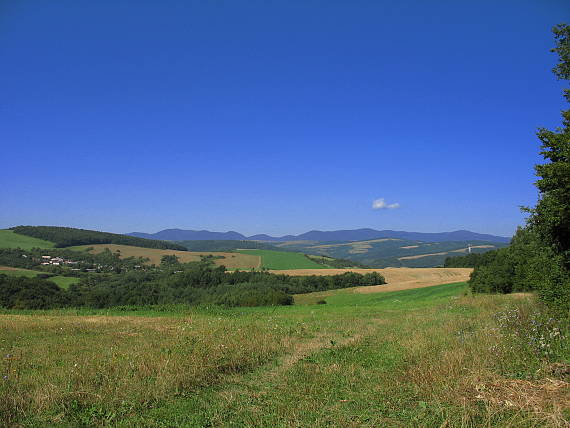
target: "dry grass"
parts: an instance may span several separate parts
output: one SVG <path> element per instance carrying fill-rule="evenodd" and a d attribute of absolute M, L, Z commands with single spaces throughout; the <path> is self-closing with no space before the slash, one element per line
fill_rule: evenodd
<path fill-rule="evenodd" d="M 81 408 L 95 406 L 105 409 L 117 408 L 125 401 L 145 407 L 173 395 L 182 395 L 196 388 L 215 384 L 224 375 L 251 369 L 267 362 L 285 349 L 285 336 L 283 332 L 252 319 L 237 325 L 230 320 L 201 317 L 176 318 L 49 316 L 3 315 L 0 319 L 1 368 L 4 379 L 0 387 L 0 423 L 8 425 L 22 415 L 40 413 L 49 409 L 59 409 L 62 419 L 72 406 Z"/>
<path fill-rule="evenodd" d="M 398 339 L 406 351 L 406 359 L 413 362 L 400 376 L 399 382 L 413 384 L 420 395 L 429 403 L 453 403 L 464 410 L 462 426 L 481 425 L 472 421 L 481 419 L 481 403 L 484 407 L 487 421 L 482 425 L 492 427 L 492 420 L 496 415 L 507 412 L 513 420 L 504 425 L 514 427 L 525 421 L 532 420 L 534 425 L 561 427 L 570 426 L 564 412 L 570 412 L 570 383 L 562 379 L 543 378 L 539 380 L 523 380 L 506 378 L 497 373 L 500 365 L 509 362 L 501 361 L 506 357 L 497 350 L 506 345 L 503 338 L 499 333 L 493 320 L 494 314 L 507 302 L 511 301 L 511 296 L 462 297 L 455 304 L 457 308 L 476 309 L 475 315 L 468 318 L 458 318 L 442 323 L 430 331 L 409 330 L 399 332 Z M 426 314 L 411 314 L 406 323 L 419 324 L 426 318 Z M 560 374 L 560 370 L 549 366 L 548 362 L 544 359 L 540 372 Z M 525 305 L 532 305 L 533 295 L 518 295 L 517 300 L 526 299 Z"/>
<path fill-rule="evenodd" d="M 175 317 L 42 315 L 0 315 L 0 369 L 7 378 L 0 386 L 0 424 L 11 425 L 21 416 L 28 427 L 55 424 L 79 425 L 77 417 L 97 409 L 83 425 L 112 425 L 122 419 L 132 421 L 121 426 L 425 426 L 469 427 L 568 426 L 569 396 L 568 365 L 542 362 L 526 381 L 508 376 L 501 370 L 510 363 L 510 355 L 497 349 L 508 345 L 494 315 L 514 306 L 533 314 L 537 308 L 532 295 L 458 297 L 462 289 L 456 286 L 457 294 L 450 298 L 446 287 L 437 288 L 442 295 L 429 289 L 405 292 L 412 302 L 419 295 L 425 295 L 419 306 L 387 298 L 381 301 L 366 295 L 347 296 L 364 304 L 328 305 L 302 307 L 243 309 L 210 313 L 184 312 Z"/>
<path fill-rule="evenodd" d="M 548 378 L 535 381 L 511 379 L 498 377 L 494 379 L 476 385 L 472 394 L 474 398 L 488 404 L 496 409 L 507 408 L 531 413 L 537 421 L 554 426 L 570 426 L 569 422 L 564 418 L 564 411 L 570 410 L 570 383 L 562 380 Z"/>
<path fill-rule="evenodd" d="M 170 250 L 155 249 L 113 244 L 97 244 L 95 245 L 81 246 L 72 248 L 81 249 L 93 248 L 92 253 L 99 253 L 103 251 L 107 248 L 113 252 L 120 251 L 121 257 L 141 257 L 148 258 L 152 264 L 159 265 L 162 255 L 176 255 L 182 263 L 200 261 L 200 257 L 211 255 L 215 257 L 220 256 L 225 257 L 222 259 L 214 259 L 216 265 L 223 265 L 230 269 L 240 268 L 244 269 L 259 268 L 261 264 L 261 257 L 254 255 L 226 252 L 197 252 Z"/>

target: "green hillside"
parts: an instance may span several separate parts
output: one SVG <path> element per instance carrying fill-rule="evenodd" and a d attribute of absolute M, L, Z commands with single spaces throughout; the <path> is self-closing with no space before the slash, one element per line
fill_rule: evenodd
<path fill-rule="evenodd" d="M 23 249 L 40 248 L 54 248 L 54 243 L 49 241 L 20 234 L 16 233 L 12 230 L 0 230 L 0 248 L 19 248 Z"/>
<path fill-rule="evenodd" d="M 67 227 L 45 226 L 18 226 L 11 229 L 14 232 L 18 234 L 49 241 L 54 243 L 56 247 L 67 247 L 80 245 L 103 244 L 109 244 L 126 245 L 147 248 L 168 249 L 186 251 L 185 247 L 173 242 L 147 239 L 118 234 L 113 233 Z"/>
<path fill-rule="evenodd" d="M 296 269 L 325 269 L 328 267 L 307 258 L 304 254 L 294 252 L 266 250 L 244 250 L 246 249 L 237 251 L 243 254 L 257 255 L 261 256 L 263 268 L 279 270 Z"/>

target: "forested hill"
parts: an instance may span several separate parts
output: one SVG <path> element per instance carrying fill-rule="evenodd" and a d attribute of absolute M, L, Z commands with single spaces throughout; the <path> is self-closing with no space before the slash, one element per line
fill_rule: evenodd
<path fill-rule="evenodd" d="M 17 226 L 10 229 L 15 233 L 49 241 L 54 243 L 56 247 L 66 247 L 78 245 L 105 244 L 113 244 L 133 246 L 148 248 L 167 249 L 186 251 L 187 248 L 176 243 L 158 240 L 153 240 L 118 234 L 66 227 L 46 226 Z"/>
<path fill-rule="evenodd" d="M 186 241 L 178 241 L 178 244 L 182 245 L 190 251 L 216 251 L 227 252 L 236 250 L 253 249 L 283 251 L 294 251 L 292 250 L 284 249 L 267 243 L 255 241 L 241 240 L 190 240 Z"/>

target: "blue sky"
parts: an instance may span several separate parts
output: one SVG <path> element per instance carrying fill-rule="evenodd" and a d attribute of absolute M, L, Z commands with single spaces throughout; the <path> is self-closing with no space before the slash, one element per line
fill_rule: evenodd
<path fill-rule="evenodd" d="M 0 136 L 3 158 L 0 174 L 0 228 L 21 224 L 64 225 L 117 232 L 143 231 L 152 232 L 171 227 L 279 234 L 361 227 L 433 232 L 463 229 L 509 236 L 524 219 L 518 206 L 535 204 L 533 165 L 539 161 L 536 128 L 559 126 L 563 88 L 550 71 L 556 60 L 550 28 L 557 23 L 570 21 L 570 5 L 565 1 L 314 1 L 122 1 L 118 0 L 37 2 L 7 1 L 0 2 Z"/>

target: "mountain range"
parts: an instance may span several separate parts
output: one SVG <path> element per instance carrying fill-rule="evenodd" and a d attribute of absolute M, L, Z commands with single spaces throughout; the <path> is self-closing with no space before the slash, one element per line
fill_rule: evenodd
<path fill-rule="evenodd" d="M 465 230 L 435 233 L 412 232 L 388 230 L 378 230 L 367 228 L 362 229 L 327 231 L 320 231 L 314 230 L 298 235 L 287 235 L 279 237 L 275 237 L 265 234 L 260 234 L 249 236 L 233 231 L 223 232 L 215 232 L 204 230 L 166 229 L 153 234 L 138 232 L 129 233 L 126 235 L 149 239 L 172 241 L 226 240 L 249 240 L 273 242 L 302 241 L 332 242 L 343 241 L 359 241 L 375 239 L 389 238 L 433 242 L 466 241 L 484 241 L 502 243 L 509 243 L 511 238 L 500 236 L 477 233 Z"/>

